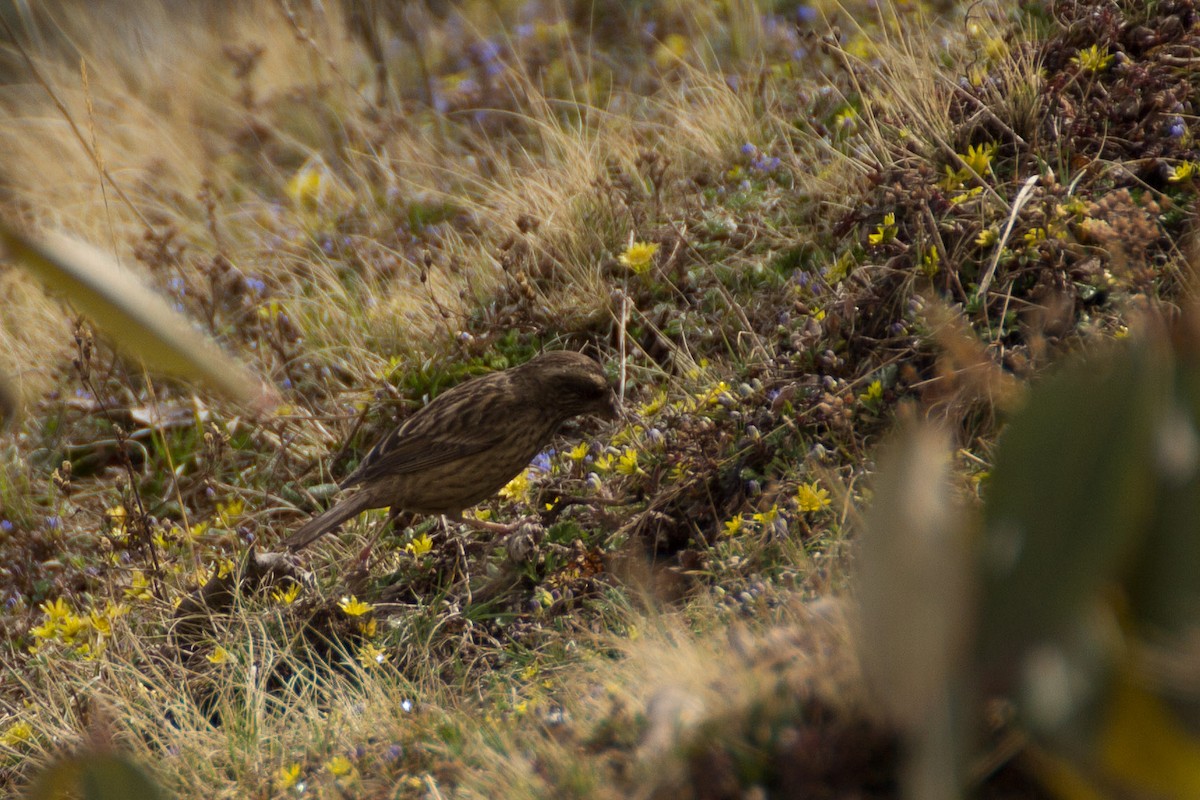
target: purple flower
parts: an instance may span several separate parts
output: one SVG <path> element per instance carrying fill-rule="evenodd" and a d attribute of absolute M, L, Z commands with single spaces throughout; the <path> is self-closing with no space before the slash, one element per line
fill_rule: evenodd
<path fill-rule="evenodd" d="M 542 473 L 548 473 L 551 468 L 551 459 L 555 452 L 553 449 L 551 449 L 538 454 L 533 460 L 530 465 L 531 471 Z"/>
<path fill-rule="evenodd" d="M 753 156 L 757 154 L 757 149 L 752 143 L 746 142 L 748 143 L 743 144 L 740 150 L 743 155 L 749 156 Z"/>
<path fill-rule="evenodd" d="M 1185 134 L 1187 130 L 1186 126 L 1181 118 L 1177 116 L 1170 120 L 1167 130 L 1168 135 L 1172 138 L 1180 138 Z"/>
<path fill-rule="evenodd" d="M 751 164 L 751 168 L 757 171 L 768 173 L 773 172 L 779 168 L 781 162 L 778 157 L 767 157 L 759 155 L 755 158 Z"/>
<path fill-rule="evenodd" d="M 797 21 L 802 24 L 809 24 L 816 21 L 819 15 L 818 10 L 812 6 L 802 5 L 796 9 Z"/>
<path fill-rule="evenodd" d="M 14 524 L 7 519 L 3 519 L 5 520 L 0 520 L 0 532 L 7 533 L 11 533 L 14 529 Z"/>
<path fill-rule="evenodd" d="M 470 47 L 471 53 L 475 57 L 482 63 L 487 63 L 492 62 L 499 58 L 501 51 L 501 46 L 489 38 L 472 43 Z"/>
<path fill-rule="evenodd" d="M 50 530 L 55 531 L 62 529 L 62 519 L 58 515 L 54 515 L 45 518 L 46 527 Z"/>
<path fill-rule="evenodd" d="M 261 278 L 255 277 L 246 277 L 244 280 L 246 287 L 256 294 L 262 295 L 266 288 L 266 284 Z"/>

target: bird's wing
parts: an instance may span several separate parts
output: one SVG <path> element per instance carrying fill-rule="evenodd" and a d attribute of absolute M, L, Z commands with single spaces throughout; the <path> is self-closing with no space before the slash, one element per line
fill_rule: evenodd
<path fill-rule="evenodd" d="M 458 393 L 440 397 L 390 433 L 370 450 L 356 470 L 341 482 L 342 488 L 368 482 L 379 476 L 412 473 L 465 458 L 493 448 L 504 440 L 504 409 L 497 403 L 479 404 L 478 397 Z"/>

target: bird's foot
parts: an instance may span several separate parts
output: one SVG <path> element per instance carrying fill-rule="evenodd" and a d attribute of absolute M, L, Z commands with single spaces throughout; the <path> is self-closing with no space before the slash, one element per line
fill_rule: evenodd
<path fill-rule="evenodd" d="M 510 534 L 517 530 L 523 525 L 535 518 L 523 518 L 511 523 L 499 523 L 463 515 L 457 521 L 475 529 L 500 534 Z"/>

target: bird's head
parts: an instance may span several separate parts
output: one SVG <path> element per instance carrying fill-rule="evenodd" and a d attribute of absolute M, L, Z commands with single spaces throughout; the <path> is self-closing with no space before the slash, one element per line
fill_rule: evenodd
<path fill-rule="evenodd" d="M 541 355 L 527 362 L 522 368 L 535 377 L 544 394 L 543 402 L 557 407 L 565 418 L 586 414 L 593 414 L 609 419 L 615 419 L 619 414 L 617 397 L 602 367 L 594 360 L 580 353 L 572 351 L 552 351 Z"/>

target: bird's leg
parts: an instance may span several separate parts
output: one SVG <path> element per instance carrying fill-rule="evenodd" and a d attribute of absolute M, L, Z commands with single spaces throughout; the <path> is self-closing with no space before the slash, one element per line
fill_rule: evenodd
<path fill-rule="evenodd" d="M 460 512 L 454 521 L 459 522 L 473 528 L 494 533 L 505 534 L 511 533 L 518 529 L 526 520 L 522 519 L 515 522 L 506 524 L 488 521 L 465 515 Z"/>

